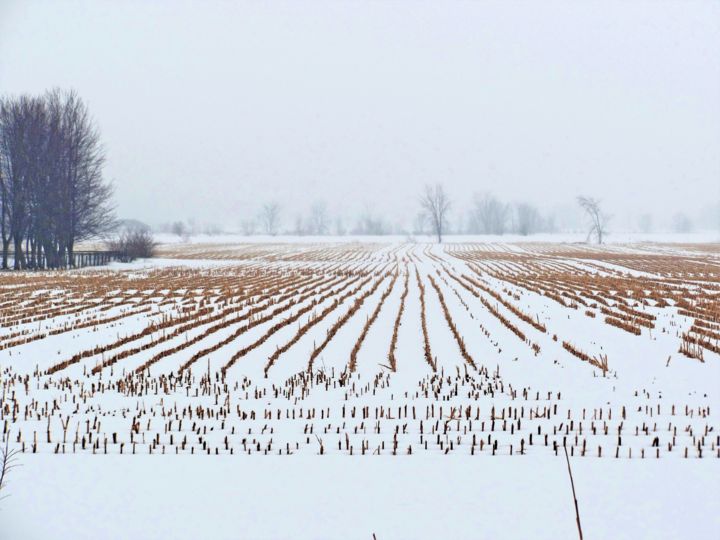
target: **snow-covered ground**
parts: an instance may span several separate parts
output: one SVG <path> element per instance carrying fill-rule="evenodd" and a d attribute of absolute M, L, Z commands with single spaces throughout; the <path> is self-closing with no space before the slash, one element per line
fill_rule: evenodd
<path fill-rule="evenodd" d="M 720 441 L 715 413 L 720 405 L 720 249 L 707 238 L 622 242 L 603 247 L 545 241 L 513 243 L 506 236 L 500 244 L 477 238 L 453 238 L 445 245 L 369 239 L 273 239 L 273 244 L 229 238 L 160 246 L 173 257 L 62 273 L 8 273 L 0 276 L 0 363 L 4 406 L 1 420 L 22 466 L 10 472 L 6 499 L 0 501 L 0 538 L 373 538 L 572 538 L 577 532 L 564 448 L 570 453 L 585 538 L 712 538 L 720 534 Z"/>
<path fill-rule="evenodd" d="M 2 539 L 43 540 L 50 538 L 85 539 L 285 539 L 345 538 L 349 540 L 429 538 L 484 539 L 577 539 L 573 499 L 564 459 L 498 457 L 490 459 L 469 459 L 465 456 L 348 458 L 344 456 L 281 457 L 277 456 L 98 456 L 94 457 L 39 455 L 23 458 L 23 467 L 13 472 L 10 497 L 4 500 L 0 509 Z M 715 539 L 720 526 L 720 467 L 716 459 L 701 468 L 694 462 L 644 461 L 577 459 L 572 464 L 585 539 Z"/>

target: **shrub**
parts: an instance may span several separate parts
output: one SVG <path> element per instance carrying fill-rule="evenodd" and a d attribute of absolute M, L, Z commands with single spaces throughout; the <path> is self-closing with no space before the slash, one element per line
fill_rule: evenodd
<path fill-rule="evenodd" d="M 108 249 L 119 252 L 122 262 L 129 262 L 139 258 L 153 258 L 155 251 L 156 243 L 150 231 L 142 228 L 137 228 L 133 229 L 127 229 L 122 232 L 116 237 L 107 242 Z"/>

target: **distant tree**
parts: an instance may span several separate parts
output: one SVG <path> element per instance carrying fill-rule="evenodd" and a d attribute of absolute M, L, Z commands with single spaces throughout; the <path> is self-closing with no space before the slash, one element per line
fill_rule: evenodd
<path fill-rule="evenodd" d="M 256 231 L 256 224 L 255 219 L 249 218 L 241 221 L 240 224 L 241 231 L 243 235 L 248 236 L 254 235 Z"/>
<path fill-rule="evenodd" d="M 324 201 L 316 201 L 311 208 L 309 223 L 309 229 L 311 234 L 316 235 L 326 235 L 329 231 L 329 219 L 326 205 Z"/>
<path fill-rule="evenodd" d="M 586 241 L 589 241 L 593 234 L 596 238 L 598 244 L 602 244 L 605 233 L 606 235 L 607 217 L 602 210 L 599 200 L 591 197 L 579 196 L 577 202 L 586 214 L 590 222 L 590 226 Z"/>
<path fill-rule="evenodd" d="M 265 234 L 273 236 L 277 234 L 279 227 L 280 205 L 275 202 L 270 202 L 265 204 L 264 204 L 261 210 L 259 219 L 262 229 Z"/>
<path fill-rule="evenodd" d="M 186 229 L 188 236 L 193 236 L 197 234 L 198 234 L 199 230 L 196 220 L 192 217 L 191 217 L 186 220 Z"/>
<path fill-rule="evenodd" d="M 222 233 L 222 229 L 219 225 L 212 223 L 207 223 L 203 228 L 203 233 L 209 236 L 216 236 Z"/>
<path fill-rule="evenodd" d="M 693 224 L 690 218 L 685 214 L 681 212 L 677 212 L 673 217 L 673 227 L 675 232 L 680 233 L 687 233 L 691 232 L 693 228 Z"/>
<path fill-rule="evenodd" d="M 344 236 L 347 232 L 343 219 L 339 216 L 337 216 L 335 220 L 335 224 L 334 228 L 336 236 Z"/>
<path fill-rule="evenodd" d="M 299 236 L 303 236 L 308 233 L 307 229 L 306 224 L 301 214 L 295 216 L 295 221 L 293 231 L 295 235 Z"/>
<path fill-rule="evenodd" d="M 464 233 L 469 228 L 466 224 L 466 218 L 463 214 L 459 214 L 455 223 L 455 230 L 460 234 Z"/>
<path fill-rule="evenodd" d="M 551 233 L 556 232 L 556 218 L 554 214 L 550 213 L 543 219 L 543 226 L 542 231 Z"/>
<path fill-rule="evenodd" d="M 473 209 L 471 215 L 471 232 L 486 234 L 492 234 L 501 235 L 505 233 L 510 213 L 510 208 L 508 204 L 503 203 L 491 194 L 487 193 L 481 195 L 475 195 Z"/>
<path fill-rule="evenodd" d="M 375 215 L 370 205 L 365 205 L 353 232 L 356 234 L 365 235 L 383 235 L 388 234 L 388 226 L 381 217 Z"/>
<path fill-rule="evenodd" d="M 653 227 L 653 219 L 651 214 L 646 213 L 641 215 L 638 221 L 640 231 L 644 233 L 648 233 L 652 231 Z"/>
<path fill-rule="evenodd" d="M 427 184 L 420 198 L 420 203 L 422 210 L 431 226 L 433 233 L 437 238 L 438 243 L 442 243 L 442 237 L 447 225 L 448 212 L 451 205 L 450 201 L 442 185 L 438 183 L 433 186 Z"/>
<path fill-rule="evenodd" d="M 417 235 L 421 235 L 426 233 L 427 223 L 427 217 L 424 211 L 419 211 L 415 216 L 413 220 L 412 229 L 412 233 Z"/>
<path fill-rule="evenodd" d="M 538 232 L 542 225 L 542 219 L 538 210 L 532 205 L 525 203 L 518 203 L 515 208 L 516 229 L 518 233 L 524 236 Z"/>
<path fill-rule="evenodd" d="M 694 213 L 696 220 L 695 225 L 709 231 L 720 231 L 720 201 L 713 202 L 710 202 Z"/>
<path fill-rule="evenodd" d="M 188 229 L 185 224 L 181 221 L 176 221 L 171 224 L 170 229 L 171 233 L 177 236 L 184 241 L 187 241 L 189 237 Z"/>

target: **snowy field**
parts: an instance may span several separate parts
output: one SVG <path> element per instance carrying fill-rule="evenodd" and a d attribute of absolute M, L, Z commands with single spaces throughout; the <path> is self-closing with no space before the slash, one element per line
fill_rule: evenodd
<path fill-rule="evenodd" d="M 418 538 L 574 538 L 578 535 L 565 451 L 571 463 L 585 538 L 717 538 L 720 534 L 720 436 L 720 246 L 711 235 L 612 238 L 606 247 L 579 244 L 580 235 L 561 242 L 456 237 L 441 246 L 402 238 L 202 239 L 162 244 L 159 259 L 60 273 L 7 273 L 0 275 L 0 352 L 3 440 L 21 453 L 0 506 L 0 538 Z"/>

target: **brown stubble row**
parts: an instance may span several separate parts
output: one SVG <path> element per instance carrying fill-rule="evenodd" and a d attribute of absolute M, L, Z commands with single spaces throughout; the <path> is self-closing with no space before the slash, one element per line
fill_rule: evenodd
<path fill-rule="evenodd" d="M 604 323 L 634 335 L 639 336 L 658 327 L 658 312 L 670 312 L 670 319 L 658 329 L 667 334 L 686 317 L 692 320 L 687 330 L 675 332 L 679 340 L 679 353 L 702 361 L 702 350 L 717 352 L 720 345 L 716 324 L 720 321 L 720 257 L 705 254 L 694 256 L 677 256 L 625 253 L 618 249 L 593 249 L 581 250 L 570 248 L 523 246 L 532 254 L 496 252 L 489 258 L 487 248 L 471 246 L 461 249 L 449 250 L 451 254 L 467 263 L 481 279 L 483 275 L 508 283 L 518 290 L 542 295 L 565 308 L 575 309 L 584 305 L 587 317 L 595 318 L 597 314 L 602 314 Z M 514 314 L 523 321 L 522 313 Z M 534 252 L 542 253 L 541 259 Z"/>

